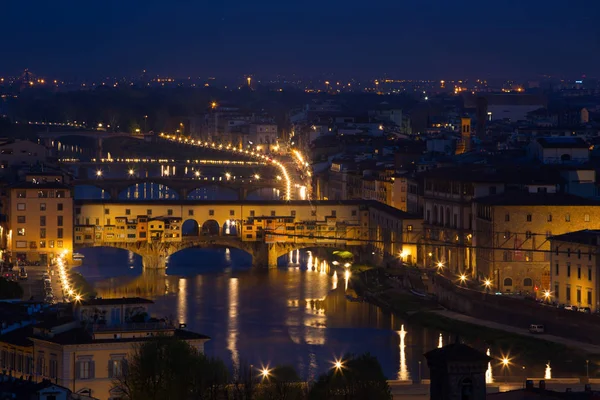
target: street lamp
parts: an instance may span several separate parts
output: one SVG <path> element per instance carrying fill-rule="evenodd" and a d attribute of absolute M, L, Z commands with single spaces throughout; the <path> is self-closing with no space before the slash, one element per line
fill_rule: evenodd
<path fill-rule="evenodd" d="M 265 379 L 269 380 L 268 379 L 271 374 L 271 370 L 267 368 L 263 367 L 261 371 L 261 375 L 263 380 Z"/>
<path fill-rule="evenodd" d="M 489 290 L 492 285 L 492 281 L 488 278 L 484 280 L 484 285 L 487 291 L 488 290 Z"/>
<path fill-rule="evenodd" d="M 260 179 L 260 175 L 256 174 L 255 173 L 254 177 L 257 181 L 258 180 Z"/>
<path fill-rule="evenodd" d="M 550 302 L 552 295 L 550 291 L 551 290 L 544 290 L 543 297 L 544 295 L 544 301 L 549 302 Z"/>
<path fill-rule="evenodd" d="M 341 372 L 344 367 L 344 362 L 340 359 L 335 359 L 333 363 L 333 368 L 334 368 L 336 372 Z"/>
<path fill-rule="evenodd" d="M 231 178 L 231 174 L 227 172 L 225 175 L 227 180 L 229 180 Z"/>
<path fill-rule="evenodd" d="M 131 178 L 135 173 L 134 169 L 129 169 L 128 173 Z"/>
<path fill-rule="evenodd" d="M 466 283 L 467 279 L 467 276 L 465 274 L 461 274 L 459 277 L 461 284 L 462 284 Z"/>
<path fill-rule="evenodd" d="M 103 170 L 97 170 L 96 172 L 96 176 L 98 177 L 102 177 L 103 172 L 101 171 Z"/>

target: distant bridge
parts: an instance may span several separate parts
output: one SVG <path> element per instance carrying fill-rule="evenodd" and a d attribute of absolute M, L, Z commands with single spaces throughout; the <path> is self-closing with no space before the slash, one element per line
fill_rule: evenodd
<path fill-rule="evenodd" d="M 194 190 L 207 187 L 221 187 L 230 189 L 238 194 L 238 200 L 245 200 L 249 193 L 265 188 L 270 188 L 279 189 L 283 195 L 286 191 L 286 185 L 282 180 L 256 179 L 224 179 L 220 180 L 215 178 L 209 179 L 200 177 L 195 179 L 189 178 L 165 177 L 132 177 L 134 178 L 116 179 L 105 179 L 101 178 L 91 179 L 79 179 L 72 181 L 72 185 L 77 186 L 91 186 L 96 187 L 108 193 L 111 199 L 117 200 L 120 194 L 130 188 L 134 188 L 138 185 L 146 185 L 153 184 L 162 185 L 166 188 L 170 189 L 177 194 L 179 199 L 185 200 Z"/>

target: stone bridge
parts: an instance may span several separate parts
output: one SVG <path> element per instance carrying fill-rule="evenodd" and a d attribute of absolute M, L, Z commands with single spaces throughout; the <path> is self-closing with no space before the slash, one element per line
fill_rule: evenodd
<path fill-rule="evenodd" d="M 137 254 L 142 257 L 142 264 L 145 269 L 165 269 L 167 258 L 179 251 L 189 248 L 236 248 L 252 255 L 252 266 L 266 268 L 277 268 L 277 262 L 278 258 L 293 251 L 309 248 L 334 248 L 359 251 L 363 246 L 353 246 L 348 248 L 346 240 L 332 240 L 325 243 L 309 243 L 266 243 L 258 241 L 243 241 L 237 236 L 203 235 L 205 236 L 184 236 L 183 240 L 178 242 L 96 242 L 92 244 L 76 245 L 74 251 L 88 247 L 109 247 L 123 249 Z"/>
<path fill-rule="evenodd" d="M 238 200 L 245 200 L 250 192 L 265 188 L 272 188 L 279 189 L 283 195 L 287 189 L 284 181 L 280 180 L 258 179 L 228 179 L 222 180 L 182 178 L 172 177 L 147 177 L 139 178 L 138 177 L 125 179 L 105 179 L 101 178 L 93 179 L 80 179 L 72 181 L 73 186 L 93 186 L 103 190 L 108 193 L 111 199 L 117 200 L 122 192 L 137 185 L 145 185 L 152 184 L 163 185 L 175 192 L 180 200 L 185 200 L 195 190 L 201 188 L 214 186 L 226 188 L 233 190 L 238 194 Z"/>

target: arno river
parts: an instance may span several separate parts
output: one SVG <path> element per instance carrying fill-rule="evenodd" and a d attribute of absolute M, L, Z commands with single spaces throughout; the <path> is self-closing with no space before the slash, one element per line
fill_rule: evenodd
<path fill-rule="evenodd" d="M 293 264 L 285 257 L 280 258 L 280 268 L 271 271 L 253 269 L 250 265 L 250 257 L 237 249 L 186 249 L 170 257 L 167 271 L 143 271 L 140 258 L 127 251 L 109 248 L 91 248 L 80 251 L 85 255 L 84 264 L 76 269 L 95 287 L 100 297 L 125 297 L 138 296 L 152 299 L 151 314 L 157 317 L 169 317 L 172 321 L 187 324 L 187 329 L 208 335 L 211 339 L 206 346 L 207 355 L 220 357 L 230 368 L 243 363 L 256 366 L 292 365 L 305 378 L 310 379 L 330 368 L 333 359 L 347 353 L 369 352 L 377 356 L 388 379 L 417 379 L 420 369 L 423 379 L 429 376 L 423 353 L 454 340 L 454 335 L 408 324 L 367 303 L 351 302 L 345 296 L 346 281 L 343 276 L 333 275 L 327 266 L 306 252 L 292 254 Z M 529 376 L 544 377 L 545 360 L 519 360 L 527 365 Z M 492 367 L 494 376 L 502 376 L 501 368 L 496 361 Z M 555 378 L 560 375 L 561 366 L 552 365 L 552 372 Z M 500 349 L 490 349 L 492 356 L 500 357 Z M 520 366 L 513 369 L 512 374 L 520 374 Z"/>

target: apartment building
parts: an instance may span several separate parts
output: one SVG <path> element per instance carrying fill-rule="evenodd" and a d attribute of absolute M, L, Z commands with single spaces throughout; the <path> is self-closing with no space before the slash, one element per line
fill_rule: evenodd
<path fill-rule="evenodd" d="M 600 291 L 600 230 L 580 230 L 550 237 L 551 259 L 550 266 L 551 286 L 551 299 L 557 303 L 582 307 L 588 307 L 594 312 L 600 311 L 600 301 L 599 297 Z"/>
<path fill-rule="evenodd" d="M 73 200 L 71 188 L 65 183 L 62 175 L 47 173 L 26 174 L 24 182 L 20 182 L 8 187 L 6 194 L 8 199 L 3 207 L 6 215 L 7 248 L 13 259 L 36 261 L 43 263 L 50 262 L 59 254 L 65 252 L 72 253 L 73 223 Z"/>
<path fill-rule="evenodd" d="M 584 229 L 600 229 L 600 202 L 562 193 L 553 193 L 506 192 L 499 195 L 481 198 L 474 200 L 474 212 L 476 216 L 474 224 L 477 272 L 479 276 L 492 279 L 497 289 L 503 292 L 521 292 L 540 295 L 545 290 L 551 290 L 551 274 L 550 269 L 551 257 L 550 237 Z"/>

